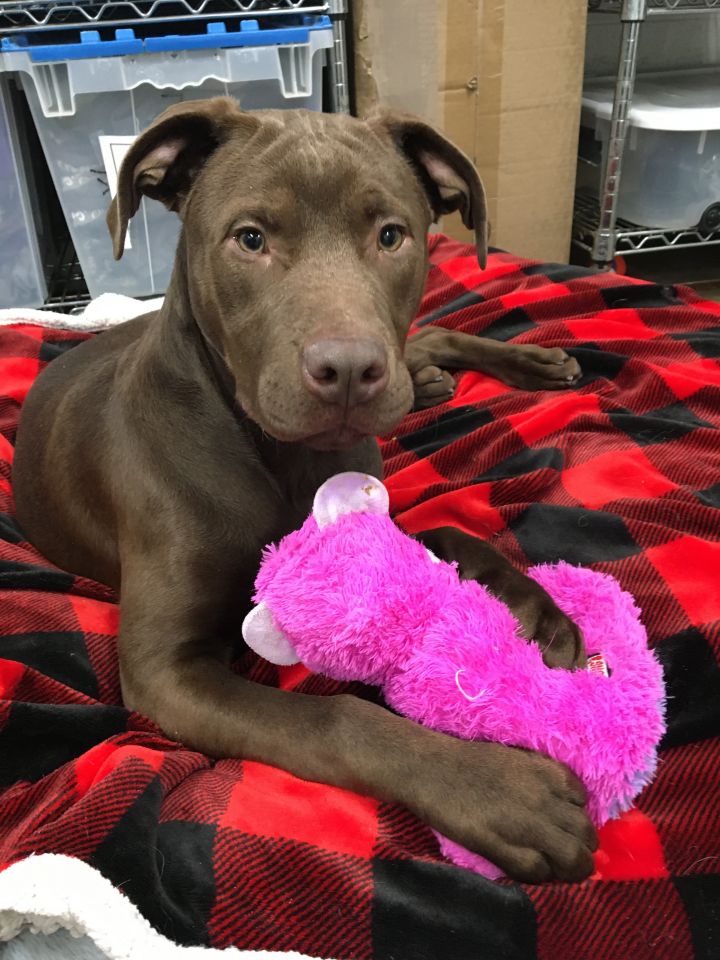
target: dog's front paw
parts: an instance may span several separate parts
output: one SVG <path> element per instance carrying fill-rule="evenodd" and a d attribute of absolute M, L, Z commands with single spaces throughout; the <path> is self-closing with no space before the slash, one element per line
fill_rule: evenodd
<path fill-rule="evenodd" d="M 578 382 L 582 372 L 577 360 L 560 348 L 548 348 L 527 344 L 513 344 L 502 359 L 499 374 L 502 380 L 512 386 L 526 390 L 551 390 L 567 388 Z"/>
<path fill-rule="evenodd" d="M 546 665 L 553 668 L 582 669 L 586 666 L 587 658 L 583 636 L 577 625 L 561 610 L 547 592 L 538 584 L 518 571 L 512 570 L 504 576 L 499 576 L 489 588 L 507 605 L 520 624 L 523 635 L 540 647 Z"/>
<path fill-rule="evenodd" d="M 569 770 L 546 757 L 497 743 L 464 741 L 449 738 L 438 741 L 430 760 L 425 753 L 427 766 L 433 775 L 417 783 L 408 805 L 440 832 L 499 866 L 509 877 L 531 883 L 539 883 L 555 879 L 568 882 L 582 881 L 592 873 L 594 866 L 592 854 L 597 847 L 596 833 L 584 808 L 587 797 L 584 787 Z"/>
<path fill-rule="evenodd" d="M 455 393 L 455 381 L 451 374 L 433 365 L 429 365 L 422 368 L 412 374 L 414 390 L 414 409 L 419 410 L 428 408 L 448 401 Z"/>

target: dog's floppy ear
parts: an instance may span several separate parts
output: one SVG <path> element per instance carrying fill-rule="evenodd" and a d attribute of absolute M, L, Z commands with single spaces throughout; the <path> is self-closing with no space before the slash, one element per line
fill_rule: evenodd
<path fill-rule="evenodd" d="M 474 231 L 478 261 L 483 268 L 487 258 L 488 227 L 485 191 L 479 175 L 471 160 L 433 127 L 418 117 L 386 108 L 377 108 L 366 120 L 375 130 L 386 130 L 411 163 L 422 183 L 429 200 L 435 220 L 444 214 L 458 210 L 466 227 Z"/>
<path fill-rule="evenodd" d="M 137 210 L 143 195 L 159 200 L 169 209 L 182 214 L 184 204 L 195 178 L 208 157 L 233 132 L 244 125 L 251 134 L 259 125 L 259 120 L 251 114 L 241 111 L 237 103 L 228 96 L 208 100 L 188 101 L 174 105 L 162 113 L 134 142 L 125 156 L 119 172 L 117 190 L 107 214 L 107 221 L 112 240 L 115 260 L 122 256 L 128 223 Z"/>

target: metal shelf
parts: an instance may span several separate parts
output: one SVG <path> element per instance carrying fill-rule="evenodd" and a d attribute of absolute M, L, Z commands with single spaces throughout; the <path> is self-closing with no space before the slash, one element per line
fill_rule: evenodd
<path fill-rule="evenodd" d="M 114 0 L 103 2 L 39 2 L 35 0 L 0 0 L 0 35 L 39 30 L 85 29 L 92 26 L 113 27 L 126 26 L 148 21 L 162 22 L 229 17 L 233 18 L 286 16 L 293 13 L 312 14 L 328 13 L 331 9 L 330 0 L 238 0 Z"/>
<path fill-rule="evenodd" d="M 85 306 L 90 300 L 86 283 L 68 232 L 63 238 L 59 238 L 59 253 L 56 260 L 48 265 L 48 294 L 43 308 L 61 312 L 72 312 Z"/>
<path fill-rule="evenodd" d="M 646 11 L 648 15 L 660 14 L 668 12 L 673 13 L 712 11 L 720 11 L 720 0 L 646 0 Z M 623 0 L 589 0 L 589 12 L 616 13 L 622 12 Z"/>
<path fill-rule="evenodd" d="M 81 30 L 93 27 L 105 29 L 136 26 L 140 24 L 156 24 L 218 19 L 232 19 L 252 17 L 285 17 L 292 15 L 329 14 L 332 20 L 333 46 L 328 53 L 327 63 L 329 76 L 329 107 L 332 112 L 350 113 L 349 42 L 346 22 L 349 11 L 349 0 L 103 0 L 97 1 L 73 0 L 0 0 L 0 37 L 23 33 Z"/>
<path fill-rule="evenodd" d="M 621 35 L 606 161 L 602 176 L 600 198 L 591 214 L 581 205 L 574 210 L 573 239 L 583 248 L 590 251 L 592 259 L 600 267 L 611 264 L 616 252 L 634 253 L 649 249 L 669 249 L 717 242 L 717 230 L 705 236 L 696 230 L 665 232 L 639 227 L 618 219 L 617 211 L 623 162 L 636 77 L 640 31 L 643 22 L 652 14 L 663 15 L 720 11 L 720 0 L 588 0 L 589 12 L 614 13 L 621 19 Z"/>
<path fill-rule="evenodd" d="M 348 32 L 349 0 L 98 0 L 0 0 L 0 37 L 22 33 L 80 30 L 91 28 L 103 29 L 144 24 L 198 20 L 278 17 L 286 19 L 293 16 L 325 14 L 331 17 L 333 34 L 333 47 L 327 51 L 328 99 L 326 109 L 339 113 L 350 113 L 350 40 Z M 63 251 L 49 267 L 48 296 L 44 306 L 49 309 L 73 312 L 87 304 L 90 299 L 78 260 L 69 238 Z"/>
<path fill-rule="evenodd" d="M 695 227 L 679 230 L 664 230 L 634 224 L 619 217 L 616 221 L 615 243 L 614 254 L 628 255 L 652 251 L 682 249 L 704 245 L 720 245 L 720 229 L 705 234 Z M 587 252 L 592 253 L 594 241 L 600 223 L 600 209 L 597 199 L 578 193 L 575 199 L 574 242 Z"/>

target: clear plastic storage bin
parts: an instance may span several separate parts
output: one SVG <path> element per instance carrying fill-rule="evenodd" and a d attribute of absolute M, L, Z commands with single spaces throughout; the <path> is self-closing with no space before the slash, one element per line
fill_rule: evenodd
<path fill-rule="evenodd" d="M 3 41 L 0 68 L 19 72 L 88 287 L 92 297 L 107 291 L 136 296 L 163 294 L 169 281 L 180 222 L 158 202 L 144 200 L 129 227 L 129 243 L 120 262 L 114 261 L 105 218 L 111 198 L 99 138 L 136 136 L 169 106 L 180 101 L 224 95 L 234 96 L 245 109 L 297 107 L 321 110 L 323 51 L 333 43 L 329 18 L 315 17 L 296 27 L 260 30 L 255 21 L 244 21 L 236 33 L 227 33 L 223 24 L 208 24 L 204 34 L 137 38 L 132 30 L 118 30 L 113 41 L 102 41 L 92 30 L 82 34 L 80 44 L 22 47 L 15 41 Z"/>
<path fill-rule="evenodd" d="M 638 76 L 629 119 L 629 126 L 621 171 L 618 216 L 639 225 L 669 230 L 679 230 L 697 227 L 708 233 L 720 227 L 720 69 Z M 581 142 L 578 170 L 578 188 L 597 197 L 607 156 L 613 95 L 612 81 L 592 82 L 585 88 L 582 101 Z"/>
<path fill-rule="evenodd" d="M 0 308 L 25 307 L 40 307 L 46 298 L 46 284 L 33 221 L 31 205 L 21 157 L 6 78 L 0 77 Z"/>

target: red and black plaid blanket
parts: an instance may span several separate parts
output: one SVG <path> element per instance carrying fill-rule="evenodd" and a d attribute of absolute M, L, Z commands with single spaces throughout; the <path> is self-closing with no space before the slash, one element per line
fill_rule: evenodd
<path fill-rule="evenodd" d="M 487 271 L 480 273 L 470 249 L 436 236 L 420 319 L 471 333 L 567 348 L 581 363 L 585 376 L 570 392 L 525 393 L 478 374 L 464 374 L 450 404 L 410 416 L 383 447 L 396 515 L 408 531 L 450 523 L 492 540 L 519 565 L 561 558 L 612 573 L 637 599 L 667 675 L 669 722 L 657 778 L 627 820 L 604 831 L 598 876 L 580 885 L 492 883 L 441 861 L 431 832 L 404 811 L 341 790 L 304 782 L 276 769 L 240 760 L 215 762 L 166 739 L 149 721 L 121 706 L 115 649 L 118 609 L 108 589 L 55 569 L 26 543 L 13 518 L 10 463 L 21 400 L 41 367 L 84 337 L 28 325 L 0 329 L 0 866 L 35 852 L 60 852 L 87 860 L 120 887 L 158 929 L 181 943 L 300 951 L 346 960 L 500 960 L 718 960 L 720 951 L 720 305 L 702 301 L 694 292 L 492 253 Z M 318 694 L 335 694 L 340 686 L 297 667 L 277 669 L 248 656 L 241 668 L 260 682 Z"/>

